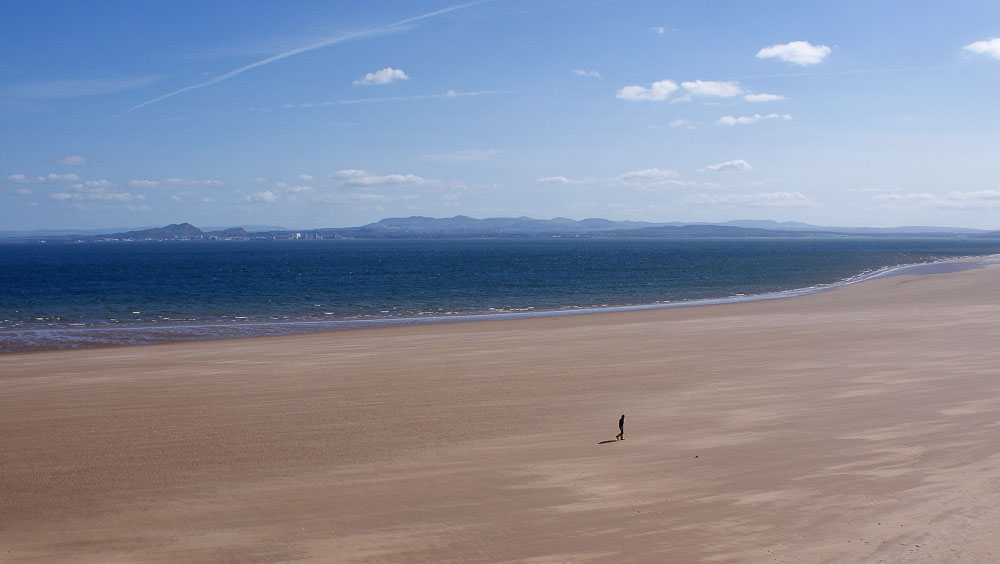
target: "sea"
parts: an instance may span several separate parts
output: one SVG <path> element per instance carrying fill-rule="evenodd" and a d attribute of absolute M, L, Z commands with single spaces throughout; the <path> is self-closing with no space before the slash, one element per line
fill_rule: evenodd
<path fill-rule="evenodd" d="M 958 258 L 1000 254 L 1000 239 L 870 238 L 597 239 L 549 238 L 542 239 L 364 240 L 0 244 L 0 353 L 161 343 L 173 341 L 279 335 L 375 327 L 684 306 L 699 304 L 777 298 L 822 290 L 894 272 L 909 265 L 933 264 Z"/>

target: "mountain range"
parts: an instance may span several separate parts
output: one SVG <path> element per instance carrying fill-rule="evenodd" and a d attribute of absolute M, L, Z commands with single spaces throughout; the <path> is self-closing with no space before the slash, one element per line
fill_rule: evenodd
<path fill-rule="evenodd" d="M 417 216 L 402 218 L 390 218 L 358 227 L 295 230 L 266 226 L 219 227 L 200 229 L 188 223 L 172 224 L 167 226 L 109 233 L 96 230 L 76 233 L 58 230 L 27 232 L 0 231 L 0 238 L 9 242 L 22 241 L 133 241 L 263 239 L 406 239 L 429 238 L 526 238 L 549 237 L 608 238 L 775 237 L 972 237 L 977 238 L 1000 237 L 1000 232 L 965 228 L 918 226 L 887 228 L 820 226 L 797 222 L 783 222 L 755 220 L 741 220 L 718 223 L 703 223 L 616 221 L 598 218 L 576 220 L 560 217 L 551 219 L 515 218 L 504 217 L 478 219 L 460 215 L 449 218 L 433 218 Z"/>

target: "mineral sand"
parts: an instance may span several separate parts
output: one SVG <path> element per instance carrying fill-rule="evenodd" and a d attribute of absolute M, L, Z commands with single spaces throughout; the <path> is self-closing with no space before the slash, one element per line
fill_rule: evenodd
<path fill-rule="evenodd" d="M 795 298 L 686 308 L 352 331 L 285 337 L 5 355 L 0 358 L 0 562 L 336 562 L 340 563 L 481 562 L 983 562 L 1000 560 L 1000 326 L 1000 267 L 888 278 Z M 625 441 L 614 440 L 621 413 L 626 413 Z"/>

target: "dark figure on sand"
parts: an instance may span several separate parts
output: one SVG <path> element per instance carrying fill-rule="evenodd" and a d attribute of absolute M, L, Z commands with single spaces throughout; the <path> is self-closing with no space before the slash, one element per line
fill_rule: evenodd
<path fill-rule="evenodd" d="M 622 414 L 620 419 L 619 420 L 619 426 L 620 432 L 616 437 L 617 440 L 624 440 L 624 424 L 625 416 L 626 415 Z"/>

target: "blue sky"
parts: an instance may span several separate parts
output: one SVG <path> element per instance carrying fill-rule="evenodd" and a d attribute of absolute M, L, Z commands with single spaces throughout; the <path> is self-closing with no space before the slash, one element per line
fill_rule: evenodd
<path fill-rule="evenodd" d="M 937 2 L 547 1 L 494 0 L 468 3 L 430 1 L 344 2 L 8 2 L 0 5 L 0 130 L 0 229 L 136 227 L 187 221 L 200 226 L 260 224 L 307 228 L 362 225 L 388 216 L 511 216 L 627 219 L 653 221 L 795 220 L 824 225 L 939 225 L 1000 229 L 1000 6 L 995 1 Z"/>

